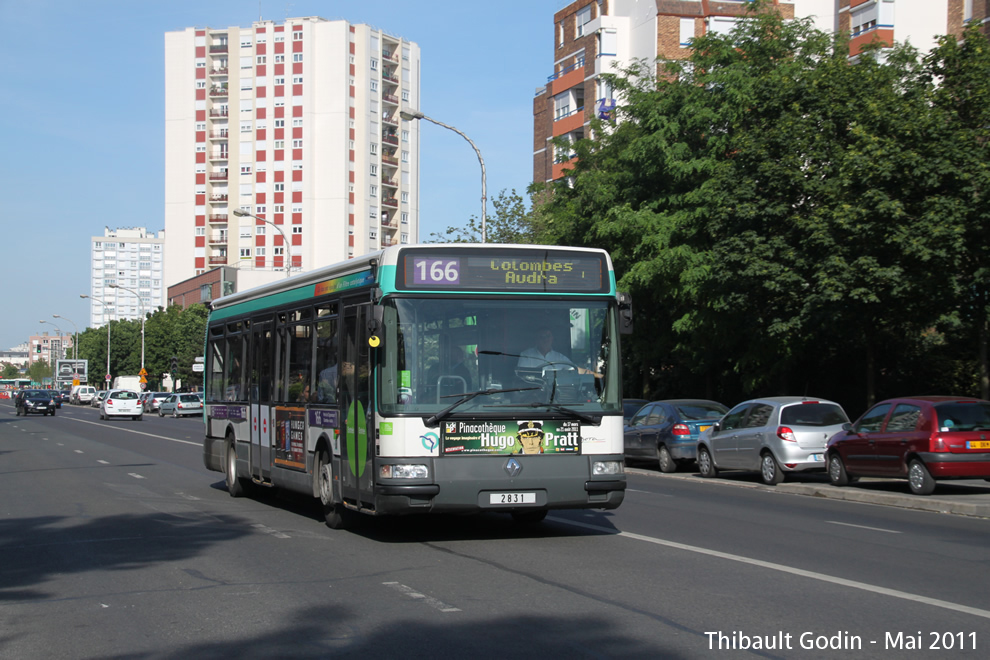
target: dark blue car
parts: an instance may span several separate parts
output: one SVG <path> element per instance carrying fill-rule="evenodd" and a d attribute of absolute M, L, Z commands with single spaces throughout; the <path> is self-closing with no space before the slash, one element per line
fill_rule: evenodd
<path fill-rule="evenodd" d="M 728 408 L 722 404 L 714 401 L 694 399 L 677 399 L 651 402 L 641 408 L 624 427 L 624 437 L 625 457 L 631 461 L 648 461 L 657 464 L 662 472 L 669 473 L 674 472 L 683 464 L 695 461 L 698 436 L 728 412 Z"/>

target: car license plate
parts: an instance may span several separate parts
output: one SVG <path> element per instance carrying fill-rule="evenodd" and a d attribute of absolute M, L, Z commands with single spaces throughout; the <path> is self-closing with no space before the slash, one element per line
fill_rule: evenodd
<path fill-rule="evenodd" d="M 815 462 L 824 462 L 824 456 L 821 454 L 812 454 L 809 456 L 809 460 Z"/>
<path fill-rule="evenodd" d="M 699 432 L 704 432 L 711 428 L 711 425 L 706 425 L 702 426 L 699 426 Z"/>
<path fill-rule="evenodd" d="M 490 493 L 490 504 L 495 505 L 518 504 L 536 504 L 536 492 L 511 492 L 509 493 Z"/>
<path fill-rule="evenodd" d="M 967 441 L 967 448 L 972 449 L 990 449 L 990 441 Z"/>

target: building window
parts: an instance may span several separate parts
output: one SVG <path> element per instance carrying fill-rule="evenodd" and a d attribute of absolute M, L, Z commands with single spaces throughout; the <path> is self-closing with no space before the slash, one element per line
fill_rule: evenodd
<path fill-rule="evenodd" d="M 295 234 L 302 234 L 302 227 L 300 226 L 293 226 L 292 229 L 292 233 Z"/>
<path fill-rule="evenodd" d="M 298 62 L 303 62 L 303 54 L 301 53 L 293 53 L 293 62 L 299 63 Z"/>
<path fill-rule="evenodd" d="M 284 192 L 284 183 L 275 183 L 274 186 L 274 191 L 277 192 Z"/>
<path fill-rule="evenodd" d="M 256 247 L 255 250 L 255 256 L 265 256 L 265 247 Z"/>
<path fill-rule="evenodd" d="M 375 155 L 379 154 L 378 153 L 378 144 L 373 142 L 370 145 L 370 154 Z"/>
<path fill-rule="evenodd" d="M 293 84 L 303 84 L 303 77 L 301 76 L 293 76 L 292 80 Z"/>
<path fill-rule="evenodd" d="M 378 81 L 374 80 L 370 81 L 370 88 L 371 92 L 376 93 L 378 92 Z"/>
<path fill-rule="evenodd" d="M 378 60 L 375 58 L 371 58 L 370 65 L 371 70 L 373 71 L 377 71 L 378 69 Z"/>
<path fill-rule="evenodd" d="M 294 139 L 292 142 L 292 146 L 294 149 L 298 149 L 303 147 L 303 140 L 299 139 Z"/>
<path fill-rule="evenodd" d="M 370 166 L 370 176 L 377 176 L 378 174 L 378 165 L 374 164 L 373 164 L 371 165 Z"/>
<path fill-rule="evenodd" d="M 401 131 L 401 139 L 404 143 L 409 141 L 410 133 L 408 130 L 405 130 Z"/>
<path fill-rule="evenodd" d="M 402 192 L 401 195 L 401 202 L 405 204 L 408 203 L 409 199 L 409 193 L 407 192 Z"/>
<path fill-rule="evenodd" d="M 369 188 L 369 193 L 371 197 L 376 197 L 377 195 L 377 191 L 378 189 L 376 185 L 371 185 Z"/>
<path fill-rule="evenodd" d="M 408 224 L 409 219 L 408 215 L 409 216 L 408 212 L 402 212 L 401 215 L 401 223 L 404 224 Z"/>
<path fill-rule="evenodd" d="M 576 15 L 576 37 L 582 37 L 585 33 L 585 25 L 591 21 L 591 5 L 587 5 L 578 11 Z"/>
<path fill-rule="evenodd" d="M 283 54 L 278 54 L 274 56 L 274 62 L 277 63 L 284 63 L 285 61 L 285 55 Z"/>
<path fill-rule="evenodd" d="M 244 259 L 246 258 L 250 258 L 251 254 L 251 249 L 249 248 L 240 248 L 239 253 L 240 258 Z"/>

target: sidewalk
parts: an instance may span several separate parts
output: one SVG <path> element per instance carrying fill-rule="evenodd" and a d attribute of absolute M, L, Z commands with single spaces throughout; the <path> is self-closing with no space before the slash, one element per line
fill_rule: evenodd
<path fill-rule="evenodd" d="M 626 466 L 627 472 L 657 477 L 687 479 L 709 483 L 762 489 L 780 493 L 817 497 L 950 514 L 990 518 L 990 483 L 981 479 L 938 481 L 934 494 L 927 496 L 918 496 L 911 493 L 906 479 L 888 479 L 864 478 L 851 485 L 843 487 L 831 486 L 825 473 L 790 474 L 784 482 L 776 486 L 768 486 L 761 483 L 758 474 L 741 472 L 724 472 L 717 478 L 705 479 L 690 471 L 665 475 L 655 470 Z"/>

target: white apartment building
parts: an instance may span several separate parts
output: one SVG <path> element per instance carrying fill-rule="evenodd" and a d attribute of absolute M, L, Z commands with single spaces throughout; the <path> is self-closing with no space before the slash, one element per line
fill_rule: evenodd
<path fill-rule="evenodd" d="M 98 328 L 112 320 L 139 319 L 143 312 L 152 313 L 165 303 L 164 267 L 165 259 L 165 232 L 151 232 L 143 228 L 105 228 L 104 235 L 91 237 L 91 281 L 89 297 L 90 307 L 90 327 Z"/>
<path fill-rule="evenodd" d="M 367 25 L 313 17 L 286 19 L 283 24 L 261 19 L 249 27 L 191 28 L 165 34 L 165 98 L 166 144 L 165 175 L 166 283 L 174 284 L 221 265 L 269 271 L 273 277 L 284 276 L 284 268 L 309 270 L 394 244 L 417 242 L 419 222 L 419 124 L 400 119 L 399 110 L 420 108 L 420 51 L 417 44 Z"/>

